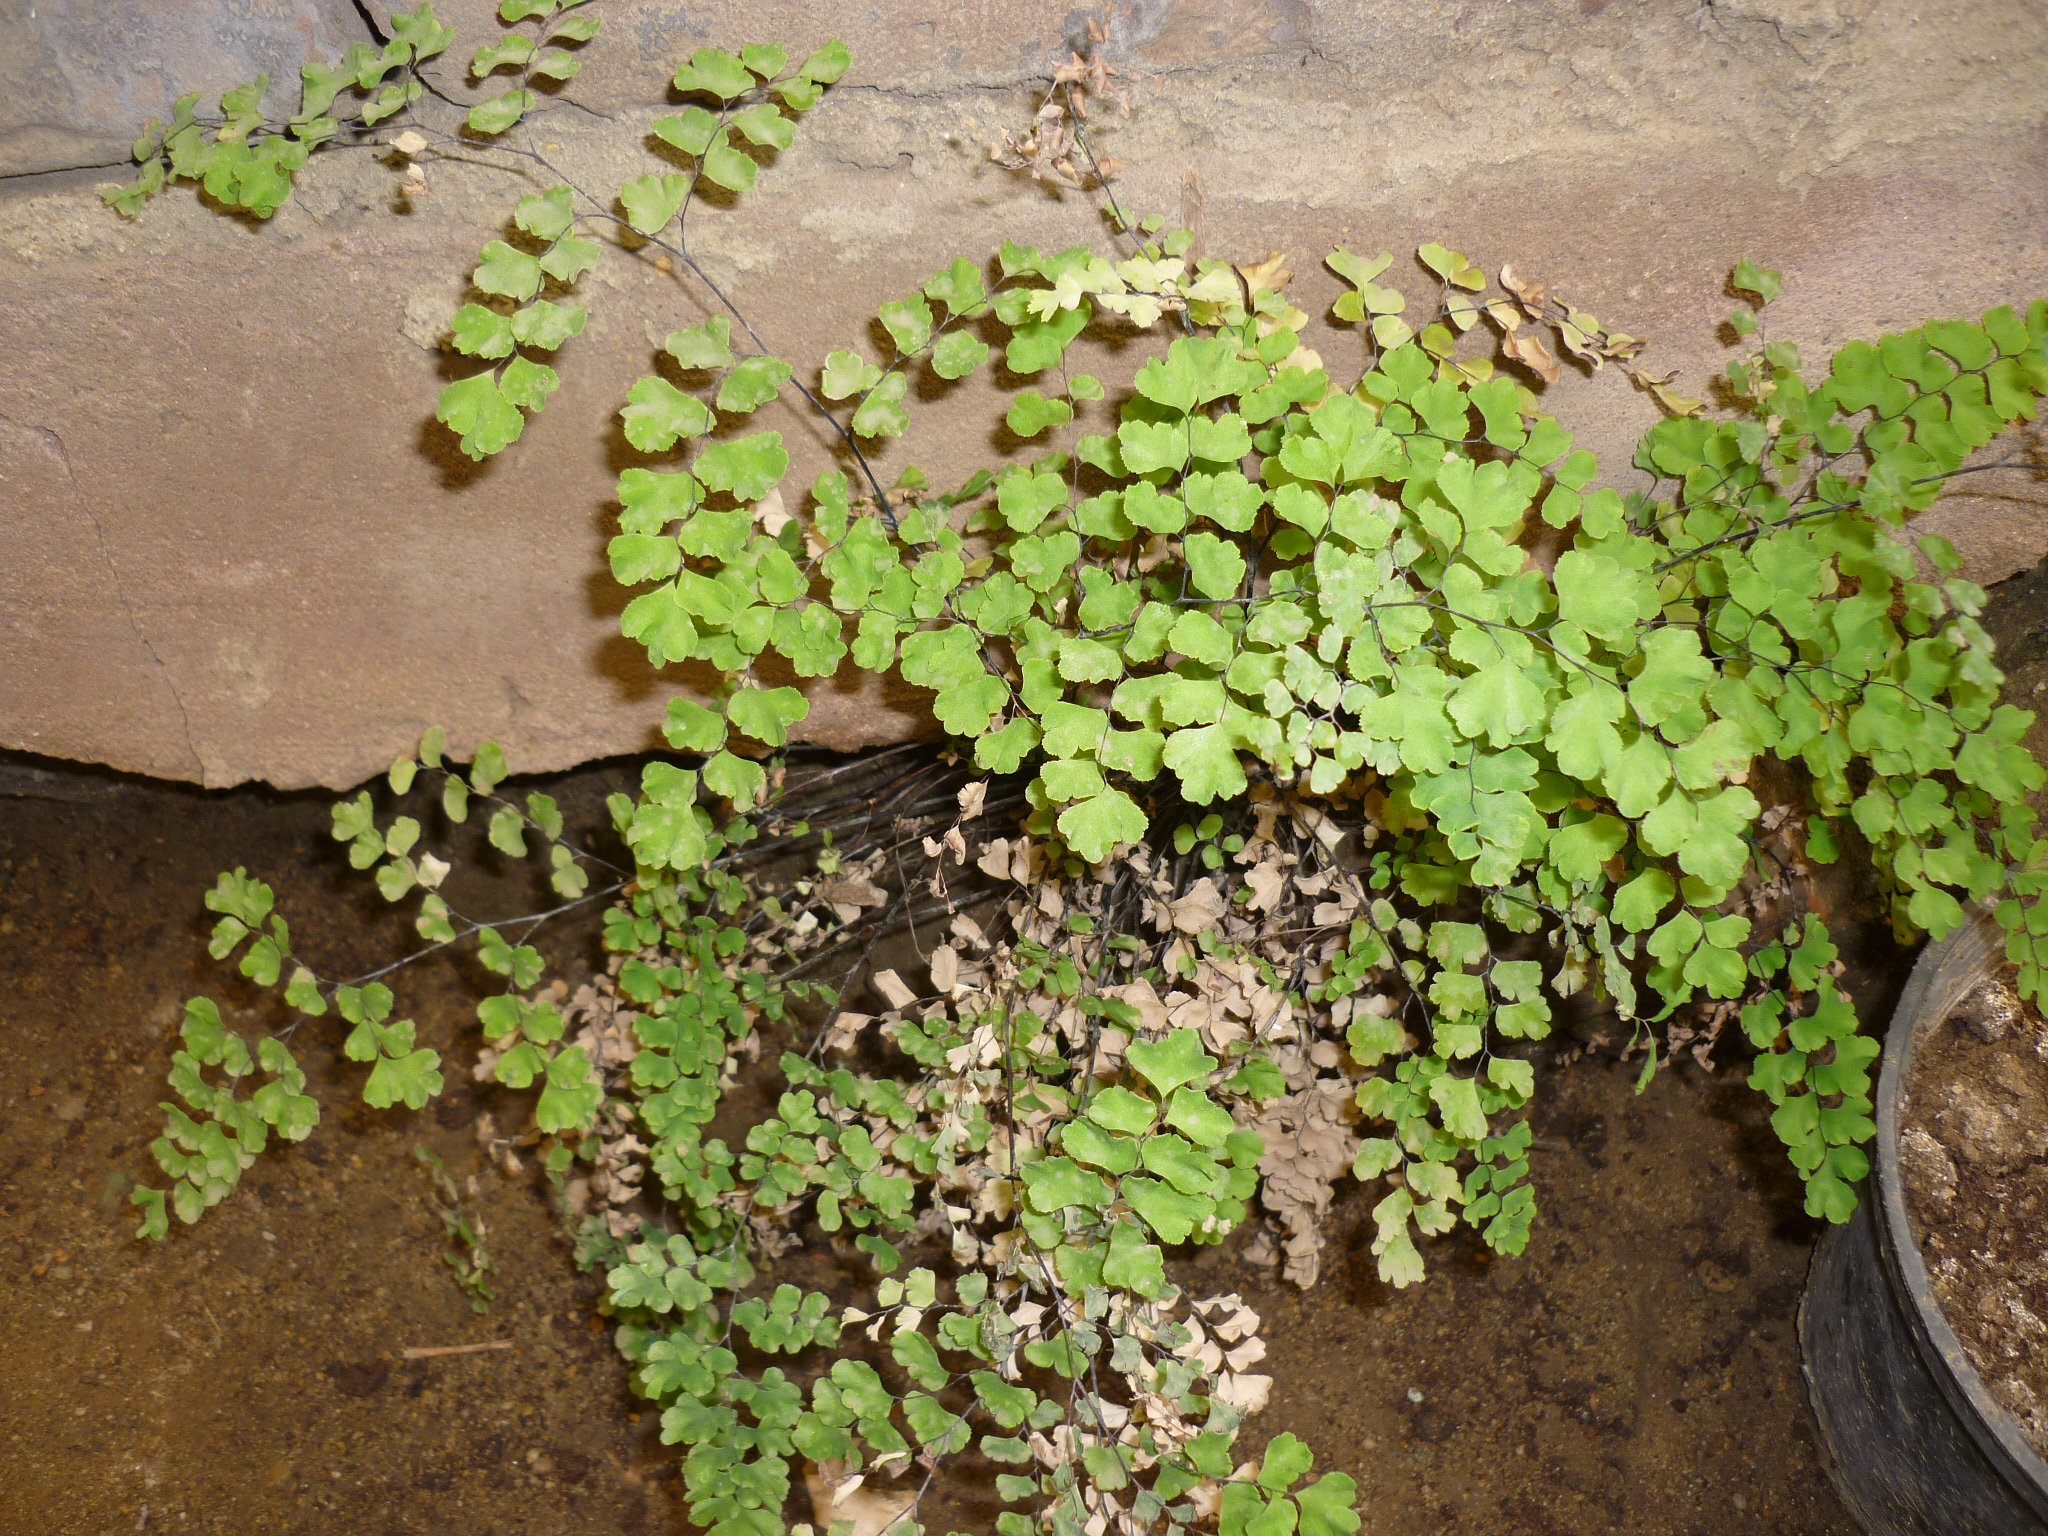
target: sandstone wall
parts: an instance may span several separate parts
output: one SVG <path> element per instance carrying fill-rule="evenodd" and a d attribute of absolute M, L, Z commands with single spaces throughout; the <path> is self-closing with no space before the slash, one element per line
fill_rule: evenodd
<path fill-rule="evenodd" d="M 564 387 L 519 445 L 480 470 L 453 453 L 430 414 L 452 363 L 439 341 L 474 254 L 527 187 L 503 171 L 432 162 L 426 196 L 401 205 L 394 170 L 359 151 L 316 158 L 293 202 L 264 226 L 219 214 L 181 187 L 126 223 L 98 204 L 126 138 L 173 97 L 336 52 L 383 12 L 328 0 L 15 5 L 0 30 L 0 287 L 10 325 L 0 361 L 0 745 L 200 782 L 347 786 L 379 768 L 435 721 L 460 744 L 493 735 L 521 768 L 551 768 L 652 745 L 663 699 L 691 679 L 651 673 L 614 628 L 621 598 L 602 571 L 608 496 L 624 450 L 609 414 L 666 330 L 702 318 L 701 296 L 653 265 L 616 254 L 586 283 L 590 327 L 558 357 Z M 1744 254 L 1787 272 L 1777 328 L 1815 352 L 1858 334 L 2048 293 L 2048 9 L 2034 0 L 1350 0 L 1142 0 L 1119 10 L 1112 56 L 1135 74 L 1134 115 L 1100 124 L 1130 208 L 1178 213 L 1184 174 L 1200 173 L 1212 253 L 1294 255 L 1300 303 L 1319 313 L 1337 289 L 1316 261 L 1331 244 L 1406 252 L 1428 237 L 1545 278 L 1702 388 L 1718 366 L 1723 275 Z M 779 351 L 802 368 L 869 333 L 867 316 L 958 252 L 980 257 L 1004 234 L 1062 245 L 1098 231 L 1090 199 L 1055 195 L 987 164 L 980 138 L 1029 116 L 1033 88 L 1084 14 L 1043 0 L 877 0 L 841 7 L 784 0 L 598 0 L 607 25 L 580 76 L 536 129 L 590 185 L 656 168 L 641 142 L 675 62 L 704 42 L 845 37 L 856 64 L 739 208 L 702 210 L 692 239 Z M 919 408 L 911 439 L 887 457 L 951 475 L 993 446 L 990 399 L 973 388 Z M 1617 480 L 1651 407 L 1612 375 L 1557 385 L 1549 394 Z M 1936 509 L 1952 530 L 1995 526 L 1976 548 L 1981 576 L 2039 557 L 2037 483 L 2014 479 L 1971 508 Z M 846 680 L 819 690 L 810 731 L 836 746 L 890 740 L 919 727 L 916 699 Z M 827 461 L 816 427 L 783 414 L 801 484 Z M 455 0 L 456 59 L 495 30 L 483 0 Z M 1357 343 L 1329 337 L 1324 355 L 1341 364 Z"/>

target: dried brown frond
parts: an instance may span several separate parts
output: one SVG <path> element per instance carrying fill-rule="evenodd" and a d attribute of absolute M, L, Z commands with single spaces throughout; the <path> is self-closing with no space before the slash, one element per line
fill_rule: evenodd
<path fill-rule="evenodd" d="M 1087 52 L 1073 51 L 1054 68 L 1049 84 L 1024 132 L 1001 127 L 995 140 L 984 139 L 991 161 L 1006 169 L 1023 172 L 1041 183 L 1083 189 L 1105 185 L 1122 168 L 1116 160 L 1095 157 L 1082 132 L 1091 115 L 1091 99 L 1112 101 L 1123 116 L 1131 111 L 1127 77 L 1108 61 L 1105 50 L 1113 31 L 1113 12 L 1106 6 L 1101 17 L 1087 20 Z"/>

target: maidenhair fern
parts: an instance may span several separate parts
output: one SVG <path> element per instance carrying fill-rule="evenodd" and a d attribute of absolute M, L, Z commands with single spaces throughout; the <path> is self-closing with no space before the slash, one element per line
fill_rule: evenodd
<path fill-rule="evenodd" d="M 902 1519 L 953 1457 L 994 1462 L 1002 1532 L 1345 1536 L 1355 1488 L 1286 1434 L 1239 1466 L 1234 1437 L 1271 1390 L 1251 1309 L 1176 1285 L 1173 1253 L 1273 1215 L 1247 1251 L 1312 1282 L 1331 1178 L 1377 1183 L 1372 1251 L 1395 1286 L 1423 1278 L 1422 1238 L 1464 1225 L 1499 1252 L 1521 1252 L 1533 1225 L 1530 1045 L 1586 999 L 1626 1022 L 1648 1082 L 1664 1049 L 1706 1053 L 1738 1021 L 1814 1216 L 1847 1220 L 1867 1166 L 1875 1040 L 1860 1033 L 1826 926 L 1797 900 L 1801 862 L 1869 857 L 1901 937 L 1946 933 L 1989 904 L 2029 997 L 2048 963 L 2048 856 L 2024 797 L 2042 785 L 1953 549 L 1908 525 L 2048 388 L 2048 301 L 1848 344 L 1817 365 L 1765 329 L 1780 277 L 1745 261 L 1720 415 L 1641 364 L 1643 346 L 1525 276 L 1429 243 L 1407 281 L 1392 256 L 1335 251 L 1326 360 L 1281 266 L 1194 258 L 1191 235 L 1109 206 L 1107 247 L 950 257 L 875 314 L 887 346 L 837 348 L 811 368 L 778 356 L 691 257 L 687 220 L 704 185 L 742 194 L 849 65 L 843 47 L 699 49 L 673 80 L 689 106 L 654 123 L 661 164 L 612 188 L 579 187 L 515 130 L 600 26 L 554 0 L 505 0 L 506 33 L 472 55 L 472 77 L 511 82 L 459 122 L 438 122 L 432 68 L 451 40 L 428 6 L 396 17 L 390 43 L 307 69 L 301 113 L 267 123 L 260 80 L 142 137 L 142 178 L 109 198 L 128 215 L 175 177 L 266 216 L 320 144 L 386 142 L 420 190 L 437 144 L 493 145 L 548 181 L 482 250 L 451 340 L 482 367 L 442 391 L 437 417 L 476 458 L 506 448 L 558 385 L 550 356 L 584 328 L 570 290 L 611 245 L 662 254 L 708 305 L 626 393 L 612 574 L 632 592 L 621 626 L 657 666 L 693 661 L 720 684 L 667 708 L 669 755 L 609 805 L 621 865 L 569 841 L 553 800 L 499 795 L 508 765 L 488 742 L 464 772 L 434 732 L 388 776 L 415 813 L 383 814 L 368 790 L 335 806 L 333 833 L 390 902 L 415 903 L 424 954 L 468 941 L 503 989 L 479 1004 L 483 1078 L 536 1095 L 528 1144 L 586 1206 L 578 1253 L 605 1266 L 620 1346 L 683 1460 L 692 1518 L 719 1536 L 776 1536 L 799 1457 L 820 1523 Z M 371 1105 L 422 1107 L 446 1072 L 382 978 L 317 976 L 262 883 L 238 869 L 213 891 L 214 952 L 301 1017 L 250 1051 L 205 997 L 190 1003 L 158 1160 L 172 1189 L 136 1191 L 150 1237 L 220 1201 L 269 1139 L 315 1128 L 292 1036 L 333 1009 Z M 810 708 L 801 686 L 850 664 L 928 689 L 956 768 L 941 809 L 819 826 L 776 757 Z M 910 430 L 913 404 L 986 370 L 1009 393 L 1007 453 L 943 493 L 914 468 L 884 487 L 868 450 Z M 1638 445 L 1636 489 L 1610 487 L 1542 394 L 1569 367 L 1622 372 L 1667 413 Z M 555 906 L 498 920 L 458 912 L 431 836 L 485 804 L 489 843 L 509 858 L 544 856 Z M 849 1012 L 813 969 L 920 915 L 943 933 L 924 991 L 883 971 L 881 1020 Z M 1100 185 L 1081 102 L 1111 71 L 1076 60 L 999 163 Z M 601 900 L 610 969 L 582 993 L 544 988 L 539 923 Z M 800 1226 L 873 1265 L 872 1298 L 850 1309 L 772 1272 Z M 781 436 L 748 418 L 789 392 L 830 424 L 841 458 L 799 492 Z M 770 1079 L 775 1112 L 729 1137 L 710 1132 L 741 1077 Z M 1108 332 L 1144 359 L 1116 381 L 1079 371 L 1076 346 Z M 808 862 L 771 889 L 765 850 Z"/>

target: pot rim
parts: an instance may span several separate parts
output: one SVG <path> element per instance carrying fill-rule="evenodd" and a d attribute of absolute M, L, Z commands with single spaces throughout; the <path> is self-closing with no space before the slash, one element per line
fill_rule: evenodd
<path fill-rule="evenodd" d="M 1946 1019 L 1955 1003 L 2003 958 L 2004 932 L 1996 920 L 1980 906 L 1957 932 L 1930 946 L 1920 956 L 1897 1005 L 1885 1040 L 1876 1104 L 1876 1169 L 1880 1209 L 1880 1253 L 1912 1305 L 1909 1316 L 1917 1333 L 1941 1364 L 1933 1373 L 1974 1439 L 2044 1517 L 2048 1517 L 2048 1460 L 2033 1447 L 2010 1412 L 1993 1397 L 1939 1306 L 1907 1212 L 1899 1155 L 1901 1102 L 1916 1045 Z"/>

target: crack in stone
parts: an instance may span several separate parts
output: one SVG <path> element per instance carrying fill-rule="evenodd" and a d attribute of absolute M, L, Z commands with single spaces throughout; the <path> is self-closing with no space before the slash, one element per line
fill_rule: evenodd
<path fill-rule="evenodd" d="M 165 661 L 145 629 L 128 594 L 98 518 L 80 487 L 61 436 L 53 429 L 0 416 L 0 420 L 45 440 L 64 470 L 67 480 L 72 486 L 74 499 L 92 527 L 100 554 L 110 573 L 116 594 L 138 640 L 151 657 L 179 713 L 188 750 L 203 784 L 207 771 L 206 762 L 196 743 L 189 713 Z"/>
<path fill-rule="evenodd" d="M 1051 69 L 1021 69 L 1013 72 L 935 83 L 893 82 L 839 82 L 832 87 L 832 93 L 929 102 L 965 94 L 1012 95 L 1021 90 L 1044 91 L 1055 83 Z M 1146 80 L 1209 76 L 1243 71 L 1249 67 L 1278 63 L 1284 66 L 1308 54 L 1324 64 L 1342 67 L 1342 62 L 1308 39 L 1224 59 L 1181 63 L 1145 64 L 1137 72 Z"/>
<path fill-rule="evenodd" d="M 380 46 L 388 42 L 389 38 L 383 26 L 366 0 L 353 0 L 353 8 L 369 33 L 372 40 Z"/>
<path fill-rule="evenodd" d="M 53 177 L 77 171 L 131 167 L 134 163 L 131 157 L 101 162 L 93 162 L 0 173 L 0 182 L 11 182 L 43 177 Z"/>

